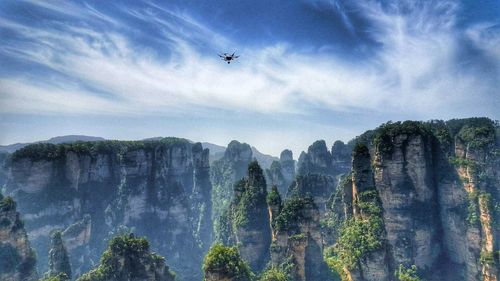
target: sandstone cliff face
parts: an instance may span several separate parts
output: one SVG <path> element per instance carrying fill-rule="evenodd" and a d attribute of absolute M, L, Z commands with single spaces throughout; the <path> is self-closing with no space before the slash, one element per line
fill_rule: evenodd
<path fill-rule="evenodd" d="M 380 200 L 381 208 L 380 216 L 382 229 L 372 247 L 356 261 L 357 265 L 343 270 L 346 280 L 397 280 L 393 273 L 401 265 L 407 268 L 414 264 L 418 269 L 418 274 L 426 280 L 498 280 L 498 232 L 493 225 L 499 212 L 493 207 L 498 201 L 498 155 L 494 154 L 497 145 L 491 123 L 483 122 L 479 126 L 469 119 L 457 127 L 453 122 L 444 125 L 409 122 L 385 125 L 375 131 L 365 153 L 354 153 L 352 182 L 344 187 L 342 196 L 334 197 L 332 212 L 342 221 L 346 221 L 348 217 L 363 218 L 366 204 L 358 195 L 373 189 Z M 332 260 L 338 261 L 338 251 Z M 348 204 L 350 196 L 353 202 Z M 464 141 L 468 136 L 470 141 Z"/>
<path fill-rule="evenodd" d="M 455 119 L 456 124 L 447 124 L 456 126 L 454 133 L 450 128 L 452 140 L 448 154 L 451 166 L 440 169 L 438 186 L 441 214 L 443 225 L 444 246 L 451 263 L 460 266 L 459 276 L 467 280 L 499 280 L 499 245 L 498 241 L 499 235 L 498 223 L 500 219 L 498 204 L 500 199 L 499 188 L 500 179 L 499 175 L 500 167 L 499 139 L 492 127 L 484 124 L 473 124 L 479 119 L 472 119 L 473 123 Z M 496 128 L 498 133 L 498 124 Z"/>
<path fill-rule="evenodd" d="M 300 154 L 298 162 L 298 174 L 302 175 L 309 174 L 331 174 L 333 170 L 332 167 L 332 156 L 328 149 L 324 140 L 320 140 L 313 143 L 308 149 L 307 153 L 303 152 Z"/>
<path fill-rule="evenodd" d="M 226 213 L 225 228 L 229 229 L 228 233 L 232 238 L 223 239 L 223 242 L 230 243 L 232 242 L 238 246 L 238 250 L 244 260 L 247 261 L 250 267 L 253 271 L 258 272 L 262 270 L 269 259 L 269 248 L 271 241 L 271 232 L 269 218 L 268 207 L 266 202 L 267 192 L 267 186 L 262 170 L 255 160 L 248 167 L 248 176 L 235 185 L 234 192 L 234 198 Z"/>
<path fill-rule="evenodd" d="M 71 267 L 68 255 L 67 250 L 62 239 L 62 234 L 58 230 L 51 235 L 51 239 L 49 255 L 49 270 L 47 273 L 48 277 L 56 276 L 60 274 L 65 274 L 71 281 L 72 274 Z"/>
<path fill-rule="evenodd" d="M 349 172 L 351 168 L 351 153 L 352 147 L 340 141 L 336 141 L 332 147 L 332 151 L 329 151 L 324 140 L 320 140 L 315 142 L 309 147 L 307 152 L 302 152 L 299 158 L 297 166 L 297 171 L 298 175 L 317 174 L 328 175 L 334 177 L 338 177 L 338 176 Z"/>
<path fill-rule="evenodd" d="M 213 187 L 212 198 L 213 206 L 212 217 L 214 221 L 214 227 L 217 231 L 219 223 L 218 220 L 232 201 L 234 184 L 239 180 L 246 176 L 248 166 L 252 160 L 252 149 L 248 144 L 235 141 L 231 141 L 228 145 L 223 157 L 213 163 L 210 172 L 210 177 Z"/>
<path fill-rule="evenodd" d="M 331 195 L 336 189 L 337 182 L 330 176 L 319 174 L 309 174 L 307 175 L 302 175 L 298 176 L 295 180 L 290 186 L 287 197 L 297 196 L 302 197 L 308 196 L 312 197 L 315 204 L 322 217 L 323 217 L 327 209 L 327 204 L 329 200 Z"/>
<path fill-rule="evenodd" d="M 37 280 L 37 275 L 35 266 L 36 258 L 34 251 L 31 249 L 23 223 L 16 209 L 16 203 L 9 197 L 3 197 L 0 193 L 0 280 L 7 281 L 33 281 Z"/>
<path fill-rule="evenodd" d="M 378 153 L 374 159 L 375 166 L 374 175 L 375 185 L 380 196 L 384 210 L 383 216 L 388 246 L 388 254 L 391 259 L 390 268 L 392 273 L 400 264 L 407 265 L 415 265 L 424 272 L 433 272 L 438 269 L 439 257 L 442 251 L 439 237 L 440 225 L 439 214 L 437 206 L 437 194 L 435 186 L 434 164 L 433 137 L 421 134 L 414 135 L 396 135 L 392 142 L 392 151 L 386 154 Z"/>
<path fill-rule="evenodd" d="M 333 174 L 336 175 L 345 174 L 351 170 L 351 158 L 352 148 L 349 144 L 345 144 L 341 141 L 335 141 L 333 145 L 331 150 L 332 158 L 332 162 Z"/>
<path fill-rule="evenodd" d="M 208 176 L 208 150 L 203 150 L 199 144 L 191 144 L 187 140 L 168 138 L 157 141 L 137 142 L 100 142 L 53 146 L 47 145 L 37 145 L 25 148 L 15 153 L 10 168 L 10 176 L 6 186 L 7 191 L 20 201 L 19 208 L 25 219 L 30 238 L 38 253 L 48 253 L 48 233 L 53 229 L 66 229 L 62 235 L 67 240 L 75 275 L 85 272 L 91 265 L 89 261 L 96 260 L 104 248 L 109 233 L 113 233 L 123 225 L 148 238 L 159 251 L 173 261 L 172 265 L 186 281 L 201 277 L 199 267 L 203 250 L 211 243 L 211 205 L 210 196 L 211 186 Z M 39 264 L 48 264 L 42 258 Z"/>
<path fill-rule="evenodd" d="M 282 196 L 286 195 L 289 187 L 292 183 L 295 178 L 295 162 L 292 151 L 288 150 L 285 150 L 281 152 L 279 161 L 273 161 L 269 169 L 266 169 L 266 177 L 268 184 L 268 188 L 275 185 Z"/>
<path fill-rule="evenodd" d="M 290 183 L 295 179 L 296 173 L 295 169 L 296 169 L 295 161 L 293 158 L 293 154 L 291 150 L 286 149 L 281 152 L 280 157 L 280 163 L 282 170 L 282 174 L 284 179 L 286 183 Z M 281 193 L 285 195 L 285 192 Z"/>
<path fill-rule="evenodd" d="M 278 215 L 273 215 L 272 225 L 273 227 L 273 238 L 271 246 L 271 264 L 279 268 L 292 268 L 289 274 L 293 280 L 334 280 L 322 257 L 323 243 L 320 222 L 320 214 L 312 198 L 308 196 L 299 197 L 295 195 L 286 200 L 282 208 L 275 206 L 280 200 L 274 200 L 275 203 L 270 205 L 271 208 L 280 210 Z"/>

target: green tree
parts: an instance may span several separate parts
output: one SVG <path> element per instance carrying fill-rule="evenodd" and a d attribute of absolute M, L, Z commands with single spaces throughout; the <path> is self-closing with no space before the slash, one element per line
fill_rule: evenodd
<path fill-rule="evenodd" d="M 287 281 L 291 280 L 287 274 L 287 273 L 282 270 L 282 269 L 276 267 L 272 267 L 263 272 L 259 279 L 259 281 Z"/>
<path fill-rule="evenodd" d="M 127 235 L 121 235 L 116 237 L 111 240 L 106 251 L 103 254 L 98 267 L 80 277 L 77 281 L 116 281 L 139 280 L 144 280 L 151 276 L 154 276 L 154 281 L 173 281 L 175 278 L 175 274 L 169 271 L 168 265 L 166 266 L 164 258 L 154 253 L 150 253 L 149 242 L 144 238 L 140 237 L 136 237 L 132 234 Z"/>
<path fill-rule="evenodd" d="M 221 244 L 214 244 L 205 257 L 202 268 L 205 276 L 205 280 L 209 280 L 208 277 L 215 274 L 236 281 L 248 281 L 252 279 L 252 274 L 248 265 L 241 257 L 236 247 L 228 247 Z"/>

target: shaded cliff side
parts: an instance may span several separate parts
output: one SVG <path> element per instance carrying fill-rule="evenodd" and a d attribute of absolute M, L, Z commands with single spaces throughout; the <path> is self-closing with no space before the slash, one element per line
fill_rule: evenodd
<path fill-rule="evenodd" d="M 228 145 L 222 158 L 213 162 L 210 172 L 210 178 L 213 186 L 212 197 L 213 207 L 212 216 L 214 223 L 214 230 L 217 232 L 220 217 L 226 209 L 227 209 L 233 198 L 233 188 L 235 183 L 246 176 L 248 166 L 252 159 L 252 148 L 247 144 L 233 140 Z"/>
<path fill-rule="evenodd" d="M 30 245 L 24 226 L 19 214 L 16 210 L 16 202 L 10 197 L 4 197 L 0 192 L 0 280 L 7 281 L 33 281 L 37 280 L 37 274 L 35 266 L 36 262 L 36 256 Z"/>
<path fill-rule="evenodd" d="M 350 145 L 346 145 L 340 141 L 336 141 L 332 147 L 331 151 L 329 151 L 324 140 L 318 140 L 308 147 L 308 152 L 302 152 L 299 158 L 297 166 L 297 175 L 318 174 L 327 175 L 335 177 L 346 173 L 350 171 L 350 153 L 352 148 Z"/>
<path fill-rule="evenodd" d="M 200 263 L 204 252 L 211 243 L 211 186 L 209 178 L 208 150 L 202 148 L 200 144 L 192 144 L 183 139 L 166 138 L 153 141 L 107 141 L 56 145 L 46 144 L 31 145 L 15 152 L 12 156 L 9 168 L 9 177 L 6 187 L 7 192 L 19 200 L 19 209 L 23 216 L 33 246 L 39 254 L 41 267 L 47 264 L 46 256 L 49 246 L 49 232 L 54 229 L 64 229 L 63 236 L 68 246 L 73 272 L 75 277 L 88 270 L 99 257 L 111 235 L 124 227 L 131 229 L 136 233 L 147 237 L 158 251 L 172 261 L 172 266 L 183 280 L 201 279 Z"/>
<path fill-rule="evenodd" d="M 49 255 L 49 270 L 46 274 L 47 277 L 62 276 L 62 274 L 71 281 L 72 275 L 71 267 L 68 254 L 67 249 L 64 244 L 61 232 L 56 230 L 51 236 L 50 248 Z"/>
<path fill-rule="evenodd" d="M 287 193 L 289 187 L 292 183 L 295 178 L 296 174 L 295 160 L 293 158 L 293 152 L 287 149 L 281 152 L 279 161 L 273 161 L 269 169 L 266 169 L 266 179 L 268 183 L 268 188 L 272 187 L 273 185 L 277 186 L 278 190 L 284 197 Z"/>
<path fill-rule="evenodd" d="M 271 233 L 268 210 L 266 201 L 267 193 L 267 187 L 265 178 L 263 172 L 258 163 L 256 161 L 249 163 L 248 170 L 248 175 L 237 183 L 234 188 L 234 198 L 230 205 L 223 215 L 218 233 L 222 234 L 219 240 L 225 244 L 233 244 L 238 246 L 238 250 L 244 260 L 248 262 L 251 269 L 255 272 L 260 272 L 269 260 L 269 248 L 271 241 Z"/>

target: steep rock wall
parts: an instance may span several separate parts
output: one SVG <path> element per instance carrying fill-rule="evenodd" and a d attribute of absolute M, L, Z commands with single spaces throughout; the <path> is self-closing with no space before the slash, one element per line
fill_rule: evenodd
<path fill-rule="evenodd" d="M 357 265 L 343 270 L 346 280 L 398 280 L 391 274 L 401 268 L 416 266 L 418 275 L 427 280 L 498 280 L 498 227 L 494 227 L 498 219 L 498 183 L 498 143 L 495 136 L 496 125 L 490 120 L 452 120 L 446 123 L 430 123 L 410 122 L 386 124 L 371 132 L 368 139 L 359 138 L 360 142 L 367 145 L 366 153 L 354 153 L 352 177 L 341 194 L 333 198 L 332 214 L 344 222 L 350 217 L 363 217 L 362 209 L 367 207 L 366 203 L 359 199 L 359 194 L 374 187 L 380 201 L 382 230 L 371 248 L 356 261 Z M 331 259 L 333 266 L 341 253 L 338 249 L 341 239 L 336 241 Z M 341 199 L 349 198 L 352 193 L 352 203 Z M 333 230 L 333 235 L 340 235 Z"/>
<path fill-rule="evenodd" d="M 36 256 L 30 245 L 24 226 L 19 214 L 16 210 L 16 203 L 11 197 L 4 197 L 0 192 L 0 280 L 7 281 L 33 281 L 37 280 L 37 274 L 35 266 L 36 260 Z"/>
<path fill-rule="evenodd" d="M 78 244 L 69 248 L 74 275 L 87 271 L 100 256 L 110 235 L 125 227 L 147 237 L 153 247 L 172 261 L 172 266 L 182 278 L 198 278 L 202 275 L 199 268 L 204 251 L 211 242 L 211 205 L 210 196 L 211 186 L 208 176 L 208 150 L 203 150 L 200 144 L 192 144 L 182 139 L 168 138 L 157 141 L 137 142 L 112 142 L 80 143 L 54 146 L 49 144 L 29 146 L 14 153 L 10 167 L 10 175 L 5 189 L 19 201 L 19 208 L 26 222 L 27 230 L 39 257 L 47 256 L 50 229 L 65 229 L 63 237 Z M 41 259 L 39 265 L 48 264 Z"/>

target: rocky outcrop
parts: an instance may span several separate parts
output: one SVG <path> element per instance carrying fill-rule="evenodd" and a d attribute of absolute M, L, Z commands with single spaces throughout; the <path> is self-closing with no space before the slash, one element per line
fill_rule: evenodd
<path fill-rule="evenodd" d="M 309 174 L 307 175 L 299 175 L 291 185 L 288 191 L 287 197 L 297 196 L 301 197 L 308 196 L 312 197 L 322 217 L 327 209 L 327 204 L 332 194 L 336 189 L 337 182 L 330 176 L 319 174 Z"/>
<path fill-rule="evenodd" d="M 326 204 L 339 183 L 342 177 L 350 172 L 351 168 L 351 153 L 350 146 L 346 145 L 340 141 L 336 141 L 332 148 L 332 152 L 328 151 L 325 141 L 321 140 L 313 143 L 308 149 L 307 153 L 303 152 L 299 158 L 298 165 L 298 175 L 288 190 L 288 197 L 294 192 L 302 196 L 308 194 L 312 196 L 321 213 L 322 218 L 326 209 Z"/>
<path fill-rule="evenodd" d="M 49 270 L 46 275 L 49 277 L 57 276 L 63 273 L 71 281 L 72 274 L 71 267 L 67 250 L 62 239 L 62 235 L 60 231 L 55 231 L 51 236 L 50 248 L 49 255 Z"/>
<path fill-rule="evenodd" d="M 268 188 L 273 187 L 271 186 L 276 186 L 281 194 L 286 194 L 288 187 L 283 174 L 282 171 L 282 167 L 280 162 L 278 161 L 273 161 L 270 167 L 270 168 L 265 170 L 266 180 L 269 185 Z M 288 185 L 290 184 L 289 182 Z"/>
<path fill-rule="evenodd" d="M 345 144 L 341 141 L 335 141 L 331 149 L 333 174 L 335 175 L 339 175 L 348 173 L 351 169 L 351 158 L 352 148 L 349 144 Z"/>
<path fill-rule="evenodd" d="M 36 262 L 36 258 L 35 253 L 30 246 L 24 226 L 19 214 L 16 210 L 16 202 L 10 197 L 4 197 L 0 193 L 0 280 L 7 281 L 33 281 L 37 280 L 37 275 L 35 266 Z"/>
<path fill-rule="evenodd" d="M 185 139 L 166 138 L 153 141 L 126 142 L 108 141 L 54 145 L 42 144 L 28 146 L 14 153 L 9 168 L 9 179 L 6 185 L 7 192 L 19 200 L 19 209 L 22 213 L 33 245 L 39 254 L 41 267 L 47 264 L 46 255 L 49 249 L 49 232 L 54 229 L 65 229 L 63 236 L 68 247 L 74 275 L 77 275 L 88 270 L 98 258 L 105 248 L 105 241 L 109 240 L 109 233 L 116 233 L 119 228 L 125 226 L 148 238 L 156 249 L 172 261 L 172 266 L 179 274 L 181 280 L 201 279 L 200 265 L 204 250 L 211 244 L 211 186 L 209 178 L 208 150 L 202 148 L 200 144 L 192 144 Z"/>
<path fill-rule="evenodd" d="M 289 150 L 285 150 L 281 153 L 279 161 L 273 161 L 269 169 L 266 169 L 266 178 L 268 183 L 268 187 L 275 186 L 279 189 L 278 190 L 282 196 L 286 196 L 289 187 L 292 183 L 295 178 L 295 160 L 293 160 L 293 153 Z"/>
<path fill-rule="evenodd" d="M 161 256 L 150 252 L 148 241 L 144 238 L 137 238 L 131 234 L 118 236 L 112 239 L 107 249 L 102 256 L 98 267 L 78 278 L 77 281 L 175 281 L 175 274 L 171 272 L 165 262 L 165 259 Z"/>
<path fill-rule="evenodd" d="M 286 149 L 281 152 L 280 157 L 280 161 L 282 173 L 284 179 L 286 183 L 290 183 L 295 179 L 296 173 L 295 161 L 293 158 L 293 154 L 291 150 Z"/>
<path fill-rule="evenodd" d="M 352 147 L 340 141 L 336 141 L 332 147 L 332 151 L 329 151 L 324 140 L 318 140 L 309 147 L 307 152 L 302 152 L 298 161 L 298 175 L 317 174 L 328 175 L 336 178 L 341 175 L 348 173 L 351 168 L 351 153 Z"/>
<path fill-rule="evenodd" d="M 311 174 L 326 174 L 328 175 L 332 173 L 332 156 L 328 149 L 324 140 L 318 140 L 311 145 L 308 149 L 307 153 L 303 152 L 300 154 L 298 162 L 298 174 L 302 175 Z"/>
<path fill-rule="evenodd" d="M 499 228 L 494 226 L 500 219 L 500 213 L 497 207 L 500 201 L 500 190 L 498 186 L 500 182 L 500 147 L 498 131 L 498 125 L 485 118 L 470 118 L 472 119 L 452 120 L 446 122 L 446 134 L 441 133 L 440 143 L 445 147 L 445 156 L 449 159 L 443 159 L 439 172 L 438 190 L 444 241 L 444 248 L 452 268 L 458 266 L 460 270 L 455 270 L 459 277 L 468 280 L 499 280 Z M 440 123 L 434 123 L 435 127 L 439 128 Z"/>
<path fill-rule="evenodd" d="M 221 239 L 227 243 L 233 242 L 238 246 L 238 250 L 244 260 L 247 261 L 250 267 L 253 271 L 258 272 L 262 270 L 269 259 L 269 248 L 271 241 L 271 233 L 268 208 L 266 201 L 267 193 L 267 187 L 264 175 L 262 170 L 256 161 L 249 163 L 248 170 L 248 176 L 236 184 L 234 190 L 234 198 L 226 214 L 227 218 L 223 220 L 227 225 L 223 225 L 225 229 L 231 229 L 227 232 L 232 238 Z"/>
<path fill-rule="evenodd" d="M 345 280 L 398 280 L 392 273 L 402 268 L 415 268 L 419 276 L 426 280 L 497 280 L 498 272 L 498 235 L 492 226 L 493 217 L 499 216 L 493 207 L 498 201 L 498 178 L 496 174 L 499 155 L 496 155 L 495 125 L 488 119 L 479 120 L 453 120 L 445 124 L 410 122 L 385 124 L 371 133 L 369 138 L 360 138 L 360 142 L 354 149 L 351 183 L 347 183 L 340 194 L 333 197 L 332 216 L 343 222 L 332 233 L 337 236 L 327 260 Z M 350 239 L 368 242 L 364 244 L 352 244 Z M 351 260 L 344 257 L 356 257 Z"/>
<path fill-rule="evenodd" d="M 279 201 L 277 200 L 269 200 L 274 203 L 269 206 L 280 211 L 278 215 L 273 215 L 272 225 L 273 229 L 273 238 L 271 246 L 271 262 L 273 266 L 280 268 L 287 268 L 290 270 L 289 274 L 293 280 L 334 280 L 322 257 L 323 246 L 320 222 L 320 214 L 312 198 L 308 196 L 291 196 L 280 209 L 275 206 Z"/>
<path fill-rule="evenodd" d="M 246 176 L 248 166 L 252 160 L 252 148 L 247 144 L 233 140 L 229 143 L 227 148 L 224 153 L 224 157 L 214 162 L 210 171 L 210 178 L 213 186 L 212 195 L 213 208 L 212 215 L 214 222 L 214 229 L 217 231 L 219 223 L 219 219 L 223 213 L 228 207 L 232 200 L 234 184 L 241 179 Z"/>

